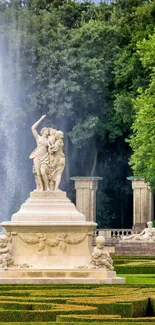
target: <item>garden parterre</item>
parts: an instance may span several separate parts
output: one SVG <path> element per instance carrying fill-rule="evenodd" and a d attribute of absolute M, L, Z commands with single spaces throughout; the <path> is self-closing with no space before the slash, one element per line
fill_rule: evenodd
<path fill-rule="evenodd" d="M 114 256 L 113 259 L 115 270 L 117 273 L 118 274 L 155 274 L 155 257 L 153 256 L 149 257 L 149 256 L 144 257 L 142 256 Z"/>
<path fill-rule="evenodd" d="M 101 324 L 108 325 L 126 325 L 133 324 L 144 325 L 155 324 L 155 282 L 151 282 L 155 278 L 152 272 L 153 268 L 155 269 L 155 262 L 154 257 L 114 257 L 114 266 L 119 276 L 120 272 L 123 276 L 123 270 L 127 270 L 129 274 L 125 273 L 130 280 L 132 284 L 120 285 L 90 285 L 74 285 L 70 284 L 66 285 L 0 285 L 0 325 L 6 325 L 9 323 L 13 325 L 84 325 L 92 324 L 93 325 Z M 144 284 L 134 284 L 134 280 L 137 281 L 143 279 Z M 136 272 L 141 268 L 145 271 L 137 275 Z M 149 279 L 150 279 L 150 284 L 145 284 L 145 281 Z M 148 271 L 145 273 L 146 267 Z"/>
<path fill-rule="evenodd" d="M 54 285 L 22 285 L 0 285 L 0 325 L 5 325 L 9 323 L 13 325 L 45 325 L 43 324 L 49 325 L 58 324 L 62 325 L 93 324 L 91 325 L 100 324 L 108 325 L 112 324 L 119 325 L 128 325 L 131 323 L 147 325 L 151 323 L 155 323 L 155 286 L 132 285 L 132 287 L 128 285 Z"/>

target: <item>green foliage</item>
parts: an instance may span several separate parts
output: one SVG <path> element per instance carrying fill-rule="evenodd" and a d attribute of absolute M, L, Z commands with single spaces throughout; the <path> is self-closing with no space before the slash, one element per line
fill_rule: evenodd
<path fill-rule="evenodd" d="M 11 0 L 9 1 L 0 1 L 0 43 L 3 49 L 1 56 L 5 67 L 4 80 L 8 80 L 10 68 L 13 76 L 12 86 L 8 88 L 8 95 L 13 97 L 13 110 L 25 120 L 33 120 L 42 114 L 47 114 L 48 119 L 46 123 L 62 129 L 65 133 L 65 153 L 68 158 L 63 184 L 73 198 L 73 191 L 68 181 L 71 175 L 91 176 L 95 175 L 103 176 L 104 182 L 98 192 L 98 206 L 97 217 L 100 227 L 127 227 L 132 225 L 131 214 L 131 184 L 125 179 L 131 172 L 128 162 L 131 151 L 125 140 L 131 133 L 131 125 L 136 118 L 144 121 L 133 125 L 132 129 L 133 135 L 130 140 L 130 144 L 134 152 L 131 162 L 134 172 L 145 177 L 154 186 L 154 154 L 153 112 L 154 106 L 154 39 L 155 1 L 127 0 L 118 0 L 109 6 L 103 3 L 97 5 L 88 1 L 82 2 L 67 0 L 21 0 Z M 152 126 L 134 141 L 134 137 L 146 130 L 145 115 L 149 115 Z M 145 113 L 141 114 L 140 106 L 145 108 Z M 136 132 L 141 126 L 141 131 Z M 142 89 L 140 94 L 138 89 Z"/>
<path fill-rule="evenodd" d="M 154 274 L 155 270 L 155 267 L 154 256 L 150 257 L 151 256 L 123 256 L 125 257 L 119 256 L 114 256 L 114 265 L 115 269 L 118 274 L 148 274 Z"/>
<path fill-rule="evenodd" d="M 62 316 L 58 316 L 57 319 L 58 321 L 62 322 L 66 321 L 71 322 L 71 321 L 73 322 L 77 321 L 81 323 L 81 322 L 86 321 L 90 323 L 95 322 L 93 321 L 97 322 L 101 322 L 111 319 L 109 320 L 114 320 L 116 319 L 117 321 L 117 318 L 121 318 L 120 315 L 84 315 L 86 316 L 78 315 L 60 315 Z"/>
<path fill-rule="evenodd" d="M 144 67 L 150 74 L 150 83 L 146 89 L 139 88 L 139 94 L 134 102 L 135 112 L 135 119 L 132 126 L 132 135 L 130 138 L 129 142 L 133 150 L 133 154 L 130 160 L 135 175 L 138 176 L 144 177 L 146 181 L 150 183 L 152 190 L 155 190 L 155 179 L 154 175 L 155 171 L 155 162 L 154 160 L 155 150 L 155 97 L 154 93 L 155 87 L 155 69 L 154 71 L 155 59 L 153 53 L 155 50 L 155 34 L 153 34 L 148 40 L 144 39 L 141 43 L 138 43 L 138 52 L 141 60 Z"/>
<path fill-rule="evenodd" d="M 80 323 L 82 325 L 90 323 L 96 325 L 100 323 L 109 324 L 120 324 L 125 325 L 133 323 L 144 324 L 153 323 L 155 319 L 154 317 L 149 318 L 148 316 L 154 316 L 154 303 L 155 287 L 144 286 L 114 285 L 85 285 L 81 284 L 75 285 L 54 285 L 50 284 L 48 285 L 0 285 L 1 298 L 0 301 L 0 324 L 5 325 L 9 323 L 13 325 L 45 325 L 43 324 L 49 325 L 60 324 L 65 325 L 69 324 L 76 325 Z M 55 303 L 56 299 L 59 297 L 63 296 L 62 302 Z M 151 314 L 148 315 L 148 307 Z M 16 294 L 21 293 L 21 297 Z M 8 298 L 8 291 L 10 295 Z"/>
<path fill-rule="evenodd" d="M 116 266 L 115 269 L 118 274 L 153 274 L 155 271 L 155 266 L 137 266 L 131 265 L 133 266 L 125 265 L 127 266 L 122 265 L 124 266 Z"/>

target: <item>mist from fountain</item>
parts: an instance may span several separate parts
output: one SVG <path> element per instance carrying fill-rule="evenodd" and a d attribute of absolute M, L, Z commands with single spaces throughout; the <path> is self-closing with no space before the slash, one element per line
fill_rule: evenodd
<path fill-rule="evenodd" d="M 0 222 L 11 219 L 11 214 L 17 211 L 20 205 L 25 199 L 29 191 L 29 182 L 26 173 L 25 163 L 27 164 L 28 157 L 26 153 L 27 149 L 26 150 L 27 144 L 26 143 L 24 125 L 26 116 L 21 106 L 20 81 L 19 75 L 20 71 L 19 61 L 20 53 L 18 49 L 18 45 L 20 41 L 18 30 L 15 28 L 8 34 L 10 39 L 8 43 L 6 39 L 1 32 L 0 41 Z M 16 53 L 13 53 L 11 46 L 11 39 L 17 43 Z"/>

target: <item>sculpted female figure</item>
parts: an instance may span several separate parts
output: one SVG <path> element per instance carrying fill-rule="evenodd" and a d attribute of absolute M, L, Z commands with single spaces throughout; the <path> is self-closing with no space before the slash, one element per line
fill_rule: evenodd
<path fill-rule="evenodd" d="M 58 131 L 51 129 L 50 131 L 50 135 L 49 139 L 50 143 L 49 148 L 49 175 L 51 183 L 51 188 L 52 186 L 54 190 L 57 190 L 59 186 L 61 180 L 61 176 L 65 166 L 65 156 L 62 149 L 63 149 L 64 142 L 63 141 L 63 133 L 62 131 Z M 55 137 L 55 141 L 53 141 L 54 139 Z"/>
<path fill-rule="evenodd" d="M 38 134 L 37 130 L 36 130 L 41 121 L 47 116 L 43 115 L 31 128 L 33 135 L 36 140 L 37 146 L 35 150 L 31 153 L 29 159 L 33 159 L 34 165 L 34 171 L 36 175 L 37 190 L 42 191 L 46 190 L 50 191 L 49 185 L 48 174 L 49 155 L 48 154 L 48 143 L 49 129 L 45 127 L 41 130 L 40 135 Z"/>

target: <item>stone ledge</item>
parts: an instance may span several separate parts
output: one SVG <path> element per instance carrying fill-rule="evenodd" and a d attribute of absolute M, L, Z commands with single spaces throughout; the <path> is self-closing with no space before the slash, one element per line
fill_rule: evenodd
<path fill-rule="evenodd" d="M 4 270 L 0 272 L 0 284 L 4 283 L 20 283 L 24 284 L 33 283 L 63 283 L 74 283 L 94 283 L 98 284 L 102 283 L 109 284 L 124 284 L 126 280 L 123 278 L 117 277 L 115 271 L 109 271 L 105 269 L 62 269 L 64 270 L 58 269 L 33 269 L 35 268 L 29 269 L 20 269 L 10 268 L 4 272 Z"/>
<path fill-rule="evenodd" d="M 127 255 L 144 256 L 148 256 L 150 255 L 155 256 L 155 242 L 150 242 L 144 241 L 146 242 L 139 241 L 135 241 L 132 240 L 128 241 L 120 241 L 120 243 L 119 244 L 115 246 L 115 254 L 113 255 Z"/>
<path fill-rule="evenodd" d="M 79 268 L 54 269 L 44 268 L 15 268 L 11 267 L 7 269 L 9 270 L 1 270 L 0 273 L 0 279 L 3 278 L 17 278 L 15 277 L 24 278 L 86 278 L 101 278 L 99 279 L 108 278 L 116 278 L 116 272 L 114 271 L 110 271 L 102 268 L 102 269 Z"/>
<path fill-rule="evenodd" d="M 101 280 L 93 278 L 70 278 L 28 278 L 2 278 L 4 279 L 0 279 L 0 284 L 103 284 L 124 284 L 125 282 L 125 278 L 110 278 L 105 280 Z"/>
<path fill-rule="evenodd" d="M 10 227 L 22 226 L 22 227 L 26 226 L 35 227 L 40 227 L 38 226 L 44 227 L 44 226 L 49 228 L 50 226 L 53 227 L 57 227 L 61 226 L 66 227 L 70 226 L 74 227 L 89 226 L 94 228 L 98 225 L 94 222 L 88 221 L 62 221 L 43 221 L 39 222 L 31 221 L 20 221 L 16 222 L 10 221 L 6 221 L 8 222 L 2 222 L 0 225 L 3 227 L 12 226 Z"/>

